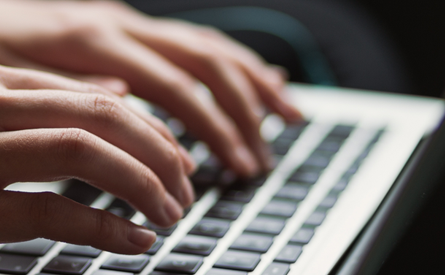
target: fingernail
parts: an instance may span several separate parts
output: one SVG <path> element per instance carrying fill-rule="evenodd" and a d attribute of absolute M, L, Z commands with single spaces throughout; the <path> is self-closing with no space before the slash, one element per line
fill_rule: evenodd
<path fill-rule="evenodd" d="M 148 250 L 155 241 L 156 239 L 156 234 L 153 232 L 148 230 L 148 229 L 141 227 L 132 225 L 129 231 L 128 230 L 127 240 L 133 244 L 140 247 L 145 248 Z"/>
<path fill-rule="evenodd" d="M 279 106 L 277 106 L 287 122 L 297 122 L 302 121 L 304 116 L 302 114 L 296 107 L 288 103 L 292 101 L 290 100 L 287 94 L 283 93 L 281 95 L 281 101 L 277 102 Z"/>
<path fill-rule="evenodd" d="M 187 173 L 188 174 L 189 174 L 193 173 L 196 169 L 197 167 L 195 162 L 186 149 L 180 145 L 178 146 L 178 150 L 184 161 L 185 167 L 184 167 Z"/>
<path fill-rule="evenodd" d="M 285 81 L 289 80 L 289 74 L 287 70 L 284 67 L 276 65 L 273 65 L 269 67 L 271 71 L 275 72 L 274 73 L 279 75 L 283 81 Z"/>
<path fill-rule="evenodd" d="M 242 166 L 249 176 L 253 176 L 259 172 L 259 167 L 255 159 L 248 149 L 243 146 L 239 146 L 235 149 L 235 153 L 237 158 Z"/>
<path fill-rule="evenodd" d="M 181 203 L 183 207 L 187 207 L 191 205 L 194 201 L 194 197 L 195 197 L 193 188 L 191 183 L 188 177 L 184 176 L 183 180 L 182 191 L 181 199 Z"/>
<path fill-rule="evenodd" d="M 168 224 L 172 224 L 179 220 L 183 215 L 183 209 L 179 203 L 173 198 L 173 196 L 168 193 L 166 193 L 166 198 L 164 204 L 164 210 L 169 219 L 167 223 Z"/>

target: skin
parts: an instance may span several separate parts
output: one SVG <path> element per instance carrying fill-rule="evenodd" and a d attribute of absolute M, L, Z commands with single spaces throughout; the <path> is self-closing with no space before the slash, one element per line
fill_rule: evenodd
<path fill-rule="evenodd" d="M 129 92 L 160 105 L 184 122 L 188 128 L 209 145 L 221 160 L 240 175 L 249 176 L 268 169 L 270 162 L 268 148 L 259 135 L 259 126 L 265 113 L 265 106 L 291 122 L 301 119 L 300 113 L 287 102 L 282 90 L 285 78 L 281 70 L 267 64 L 254 53 L 213 29 L 177 21 L 148 17 L 119 2 L 111 1 L 38 1 L 4 0 L 0 2 L 0 65 L 0 94 L 0 185 L 1 189 L 16 181 L 46 181 L 70 178 L 79 178 L 127 201 L 153 222 L 163 226 L 173 225 L 181 216 L 183 208 L 193 203 L 193 191 L 187 176 L 194 171 L 195 165 L 186 151 L 177 143 L 168 129 L 158 119 L 131 109 L 118 97 Z M 2 190 L 0 194 L 0 242 L 20 241 L 41 237 L 78 244 L 83 244 L 118 253 L 135 254 L 145 252 L 155 240 L 155 233 L 103 211 L 82 206 L 52 193 L 22 193 Z M 213 99 L 200 99 L 200 83 L 204 84 L 212 91 Z"/>

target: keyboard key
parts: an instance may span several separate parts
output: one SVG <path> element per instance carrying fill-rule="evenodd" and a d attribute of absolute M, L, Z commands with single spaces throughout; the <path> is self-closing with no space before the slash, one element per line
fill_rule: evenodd
<path fill-rule="evenodd" d="M 326 168 L 329 164 L 332 158 L 332 154 L 326 154 L 321 151 L 320 152 L 316 151 L 310 156 L 309 156 L 303 164 L 305 166 L 309 166 L 321 168 Z"/>
<path fill-rule="evenodd" d="M 190 177 L 191 182 L 196 186 L 212 186 L 216 184 L 217 183 L 221 173 L 220 169 L 207 168 L 201 167 Z"/>
<path fill-rule="evenodd" d="M 268 217 L 257 217 L 249 224 L 245 230 L 245 231 L 257 233 L 261 233 L 274 235 L 278 235 L 282 230 L 284 228 L 285 222 L 283 219 L 272 218 Z"/>
<path fill-rule="evenodd" d="M 177 228 L 177 224 L 173 225 L 173 226 L 168 228 L 160 227 L 156 225 L 152 224 L 146 223 L 143 225 L 157 233 L 159 235 L 166 236 L 170 236 L 174 231 Z"/>
<path fill-rule="evenodd" d="M 215 268 L 213 268 L 209 270 L 205 275 L 247 275 L 247 272 L 242 271 L 238 271 L 225 269 Z"/>
<path fill-rule="evenodd" d="M 150 258 L 148 255 L 126 255 L 112 254 L 105 262 L 101 267 L 101 269 L 108 269 L 118 271 L 128 272 L 135 273 L 140 273 L 143 269 L 149 262 Z"/>
<path fill-rule="evenodd" d="M 296 210 L 297 206 L 296 204 L 292 202 L 275 200 L 271 200 L 263 209 L 260 214 L 288 218 L 292 216 Z"/>
<path fill-rule="evenodd" d="M 276 193 L 275 197 L 280 198 L 293 200 L 298 201 L 304 200 L 308 193 L 308 189 L 300 185 L 296 184 L 289 183 L 285 185 Z"/>
<path fill-rule="evenodd" d="M 316 226 L 317 226 L 321 225 L 324 220 L 326 216 L 326 213 L 321 211 L 316 211 L 312 213 L 305 222 L 305 225 Z"/>
<path fill-rule="evenodd" d="M 286 245 L 277 256 L 275 259 L 275 261 L 283 262 L 288 263 L 292 263 L 296 262 L 302 251 L 302 246 L 296 245 Z"/>
<path fill-rule="evenodd" d="M 337 152 L 338 152 L 344 142 L 344 139 L 340 138 L 334 138 L 328 137 L 322 141 L 319 145 L 316 150 L 320 151 Z"/>
<path fill-rule="evenodd" d="M 81 204 L 87 205 L 91 205 L 99 196 L 103 191 L 88 184 L 79 180 L 73 179 L 68 181 L 68 186 L 62 194 L 63 196 L 68 198 Z"/>
<path fill-rule="evenodd" d="M 320 204 L 319 207 L 328 208 L 332 208 L 335 204 L 337 200 L 337 196 L 333 195 L 329 195 L 325 197 Z"/>
<path fill-rule="evenodd" d="M 290 240 L 291 243 L 295 243 L 306 244 L 310 241 L 314 234 L 314 230 L 311 228 L 301 228 L 296 232 Z"/>
<path fill-rule="evenodd" d="M 145 252 L 146 254 L 153 255 L 157 253 L 158 251 L 162 246 L 164 242 L 164 239 L 162 237 L 158 236 L 157 236 L 155 241 L 148 251 Z"/>
<path fill-rule="evenodd" d="M 222 201 L 218 201 L 207 213 L 205 216 L 207 217 L 211 217 L 225 219 L 233 220 L 237 219 L 240 214 L 241 214 L 243 206 L 243 204 L 235 202 Z"/>
<path fill-rule="evenodd" d="M 42 270 L 44 272 L 60 274 L 79 275 L 84 273 L 88 268 L 91 264 L 92 260 L 89 258 L 78 257 L 64 256 L 57 256 L 50 261 Z"/>
<path fill-rule="evenodd" d="M 126 219 L 131 219 L 136 212 L 128 203 L 123 200 L 117 198 L 112 201 L 112 202 L 105 210 L 116 215 L 117 216 Z"/>
<path fill-rule="evenodd" d="M 28 256 L 16 255 L 0 254 L 0 273 L 15 274 L 27 274 L 37 263 L 37 258 Z"/>
<path fill-rule="evenodd" d="M 208 236 L 220 238 L 224 236 L 228 230 L 230 226 L 230 222 L 222 220 L 208 218 L 204 218 L 199 222 L 197 223 L 189 233 L 191 234 L 198 235 Z"/>
<path fill-rule="evenodd" d="M 346 139 L 351 133 L 354 129 L 356 127 L 349 125 L 336 125 L 331 131 L 329 134 L 330 137 L 336 137 Z"/>
<path fill-rule="evenodd" d="M 194 274 L 199 268 L 202 264 L 203 258 L 199 256 L 195 256 L 179 254 L 171 253 L 164 258 L 155 268 L 155 270 L 160 271 L 179 273 Z"/>
<path fill-rule="evenodd" d="M 263 275 L 287 275 L 290 269 L 290 266 L 287 264 L 281 263 L 277 263 L 273 262 L 275 263 L 271 263 L 262 274 Z"/>
<path fill-rule="evenodd" d="M 45 239 L 39 238 L 33 240 L 22 242 L 13 243 L 9 243 L 4 246 L 0 249 L 1 252 L 18 254 L 34 256 L 42 256 L 46 254 L 49 250 L 56 242 Z"/>
<path fill-rule="evenodd" d="M 125 272 L 116 271 L 108 270 L 97 270 L 93 272 L 92 275 L 134 275 L 133 273 Z"/>
<path fill-rule="evenodd" d="M 340 192 L 344 190 L 347 186 L 350 180 L 350 177 L 348 176 L 344 176 L 336 183 L 332 189 L 332 191 L 336 192 Z"/>
<path fill-rule="evenodd" d="M 228 201 L 234 201 L 246 203 L 250 202 L 253 197 L 254 197 L 256 189 L 255 187 L 247 186 L 236 186 L 234 185 L 225 191 L 221 198 L 221 200 Z"/>
<path fill-rule="evenodd" d="M 242 178 L 236 180 L 233 184 L 233 186 L 253 186 L 258 187 L 262 186 L 267 179 L 267 175 L 263 175 L 253 178 L 247 178 L 249 179 Z"/>
<path fill-rule="evenodd" d="M 218 259 L 214 266 L 217 267 L 237 270 L 246 271 L 253 271 L 258 264 L 260 260 L 260 254 L 256 253 L 248 252 L 236 251 L 228 250 Z"/>
<path fill-rule="evenodd" d="M 234 241 L 230 247 L 230 249 L 249 251 L 254 252 L 265 253 L 269 249 L 272 244 L 273 240 L 273 238 L 269 236 L 259 235 L 245 233 L 241 235 Z"/>
<path fill-rule="evenodd" d="M 154 271 L 148 274 L 153 275 L 178 275 L 183 274 L 185 273 L 180 273 L 168 272 Z"/>
<path fill-rule="evenodd" d="M 66 255 L 71 255 L 78 256 L 95 258 L 99 256 L 101 254 L 102 250 L 97 249 L 90 246 L 84 246 L 71 244 L 67 244 L 64 248 L 60 253 Z"/>
<path fill-rule="evenodd" d="M 179 252 L 189 254 L 193 254 L 207 256 L 212 252 L 216 245 L 217 239 L 213 238 L 205 237 L 201 236 L 187 235 L 178 244 L 172 251 L 175 252 Z"/>
<path fill-rule="evenodd" d="M 307 125 L 307 123 L 301 123 L 303 124 L 286 125 L 286 127 L 280 134 L 277 138 L 278 139 L 288 139 L 295 140 L 299 137 L 301 133 Z"/>
<path fill-rule="evenodd" d="M 314 171 L 296 171 L 296 172 L 292 174 L 289 178 L 289 181 L 305 183 L 312 184 L 316 183 L 318 181 L 320 174 L 320 172 Z"/>

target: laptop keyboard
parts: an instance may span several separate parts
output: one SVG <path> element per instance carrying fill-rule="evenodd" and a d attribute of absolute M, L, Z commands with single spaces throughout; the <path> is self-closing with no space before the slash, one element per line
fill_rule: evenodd
<path fill-rule="evenodd" d="M 382 134 L 383 130 L 373 132 L 373 136 L 336 182 L 309 214 L 305 216 L 301 226 L 289 232 L 294 219 L 300 206 L 311 193 L 333 161 L 357 128 L 352 125 L 323 125 L 322 129 L 328 129 L 305 158 L 284 176 L 276 171 L 254 179 L 234 179 L 230 172 L 225 171 L 217 159 L 207 152 L 201 159 L 199 169 L 191 178 L 196 190 L 197 200 L 190 209 L 186 209 L 183 219 L 171 228 L 161 228 L 145 220 L 141 213 L 137 212 L 125 202 L 84 183 L 72 180 L 63 195 L 83 204 L 96 206 L 102 204 L 102 208 L 116 215 L 144 225 L 157 233 L 157 240 L 146 253 L 139 255 L 122 255 L 105 252 L 91 247 L 68 244 L 41 239 L 18 243 L 6 244 L 0 247 L 0 274 L 20 274 L 115 275 L 145 274 L 159 275 L 182 274 L 233 275 L 244 275 L 251 272 L 258 272 L 257 268 L 267 257 L 267 266 L 263 266 L 259 274 L 276 275 L 285 275 L 298 259 L 324 222 L 362 163 Z M 278 169 L 285 159 L 299 153 L 292 148 L 309 127 L 317 127 L 307 122 L 296 125 L 287 125 L 271 142 Z M 182 131 L 175 121 L 164 114 L 158 114 L 169 125 L 175 127 L 174 131 L 181 143 L 193 153 L 200 155 L 199 150 L 201 144 L 189 134 Z"/>

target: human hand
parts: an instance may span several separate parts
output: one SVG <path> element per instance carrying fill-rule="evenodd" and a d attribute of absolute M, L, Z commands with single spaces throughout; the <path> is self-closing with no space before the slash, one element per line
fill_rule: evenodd
<path fill-rule="evenodd" d="M 155 234 L 142 227 L 104 211 L 87 207 L 53 193 L 24 193 L 2 190 L 9 184 L 22 181 L 34 182 L 59 180 L 76 177 L 127 201 L 154 223 L 163 226 L 172 226 L 182 215 L 183 208 L 193 203 L 193 191 L 187 176 L 194 170 L 194 163 L 183 148 L 179 146 L 167 128 L 157 119 L 147 114 L 136 113 L 126 106 L 120 98 L 98 86 L 81 82 L 50 74 L 26 69 L 15 69 L 0 65 L 0 243 L 22 241 L 40 237 L 82 245 L 91 245 L 100 249 L 119 253 L 136 254 L 145 252 L 155 240 Z"/>
<path fill-rule="evenodd" d="M 103 85 L 110 84 L 122 93 L 126 91 L 124 79 L 136 95 L 162 106 L 185 123 L 187 128 L 208 144 L 224 163 L 242 175 L 252 175 L 269 167 L 270 163 L 268 148 L 259 134 L 260 123 L 265 113 L 264 106 L 281 115 L 289 121 L 301 119 L 300 113 L 286 101 L 282 92 L 284 78 L 276 69 L 267 65 L 254 53 L 215 30 L 183 22 L 149 17 L 115 1 L 36 1 L 14 0 L 0 2 L 0 63 L 4 64 L 38 69 L 76 76 L 80 74 L 113 76 L 114 78 L 97 77 L 93 80 Z M 196 95 L 200 82 L 204 83 L 212 92 L 217 103 L 201 101 Z"/>

